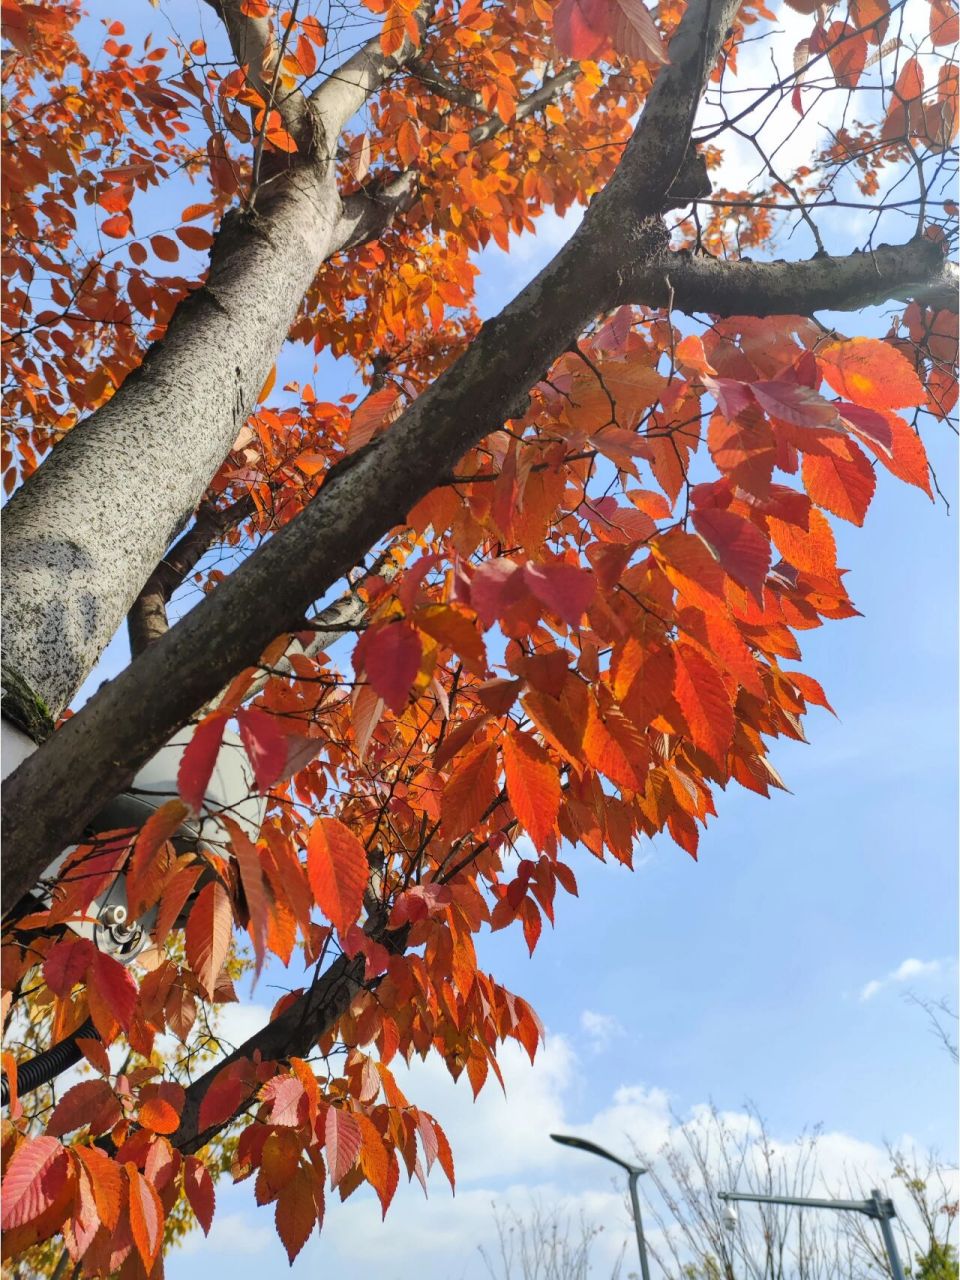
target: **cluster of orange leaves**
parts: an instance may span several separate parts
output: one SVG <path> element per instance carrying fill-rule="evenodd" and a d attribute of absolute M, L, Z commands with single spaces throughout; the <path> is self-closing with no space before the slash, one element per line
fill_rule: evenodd
<path fill-rule="evenodd" d="M 799 661 L 799 633 L 852 613 L 828 515 L 862 524 L 881 468 L 931 494 L 924 445 L 900 410 L 927 409 L 942 419 L 955 404 L 956 317 L 912 305 L 887 341 L 840 338 L 801 318 L 725 320 L 687 337 L 656 312 L 626 308 L 607 318 L 536 387 L 527 414 L 487 438 L 415 508 L 392 541 L 388 567 L 361 580 L 368 619 L 346 675 L 327 654 L 294 653 L 250 703 L 255 670 L 244 671 L 198 727 L 181 769 L 180 793 L 136 833 L 113 833 L 70 854 L 48 907 L 21 921 L 2 949 L 4 998 L 29 987 L 50 1011 L 55 1038 L 94 1021 L 80 1045 L 94 1076 L 65 1092 L 39 1136 L 22 1122 L 13 1060 L 3 1057 L 14 1099 L 4 1128 L 6 1249 L 11 1256 L 57 1233 L 84 1275 L 160 1276 L 164 1219 L 182 1196 L 209 1231 L 215 1192 L 202 1152 L 183 1157 L 176 1145 L 187 1095 L 163 1074 L 156 1036 L 189 1037 L 201 1005 L 236 998 L 224 970 L 235 930 L 248 933 L 258 971 L 269 955 L 323 969 L 341 956 L 362 957 L 366 986 L 318 1040 L 317 1057 L 239 1060 L 215 1075 L 199 1102 L 199 1132 L 248 1113 L 231 1166 L 236 1180 L 253 1176 L 257 1202 L 275 1204 L 276 1226 L 292 1260 L 323 1215 L 325 1188 L 346 1197 L 365 1181 L 388 1209 L 402 1168 L 422 1180 L 436 1161 L 453 1183 L 452 1153 L 440 1126 L 399 1091 L 390 1063 L 435 1051 L 478 1092 L 510 1037 L 533 1055 L 542 1033 L 534 1010 L 478 967 L 476 934 L 517 925 L 533 953 L 560 890 L 578 892 L 570 845 L 629 864 L 638 839 L 665 831 L 693 857 L 717 788 L 733 780 L 762 795 L 783 784 L 767 755 L 771 739 L 802 738 L 804 713 L 828 699 Z M 214 500 L 254 499 L 244 538 L 276 530 L 308 502 L 329 466 L 379 434 L 474 334 L 472 251 L 532 229 L 540 212 L 586 202 L 611 174 L 656 67 L 585 64 L 563 101 L 516 124 L 517 107 L 554 54 L 550 7 L 539 0 L 504 6 L 440 4 L 428 52 L 431 72 L 478 96 L 481 107 L 450 100 L 413 73 L 370 103 L 368 130 L 348 140 L 340 164 L 344 193 L 415 165 L 421 176 L 420 199 L 384 237 L 323 267 L 292 333 L 322 351 L 386 360 L 387 378 L 362 404 L 321 402 L 310 387 L 288 386 L 283 404 L 260 404 L 210 489 Z M 154 52 L 135 60 L 113 24 L 96 71 L 71 34 L 78 10 L 5 1 L 14 85 L 4 110 L 15 142 L 3 208 L 10 252 L 5 324 L 12 335 L 5 463 L 11 489 L 80 412 L 102 403 L 162 329 L 190 282 L 160 267 L 210 244 L 203 226 L 244 190 L 257 137 L 282 154 L 295 146 L 241 71 L 222 77 L 199 42 L 179 51 L 183 69 L 161 87 Z M 257 842 L 226 817 L 222 849 L 184 852 L 171 841 L 189 810 L 199 811 L 225 728 L 235 723 L 270 809 Z M 133 915 L 157 909 L 152 958 L 135 973 L 64 930 L 122 870 Z M 173 234 L 135 235 L 135 195 L 160 182 L 176 164 L 209 180 L 209 197 L 186 208 Z M 954 82 L 915 110 L 905 67 L 884 129 L 892 157 L 903 136 L 939 138 Z M 292 86 L 316 76 L 327 41 L 310 17 L 288 23 L 282 72 Z M 393 51 L 416 6 L 369 4 L 383 19 L 382 48 Z M 73 211 L 82 200 L 114 247 L 81 252 Z M 121 1036 L 136 1054 L 134 1066 L 116 1075 L 103 1047 Z M 49 280 L 54 308 L 36 310 L 33 281 Z M 664 35 L 679 21 L 681 5 L 665 2 L 658 13 Z M 762 207 L 747 218 L 761 241 L 772 224 Z M 271 671 L 290 642 L 283 636 L 261 659 Z M 269 16 L 269 4 L 245 0 L 250 17 Z M 163 948 L 183 924 L 183 954 Z M 301 993 L 293 990 L 273 1010 L 279 1019 Z M 476 143 L 484 115 L 500 124 Z"/>

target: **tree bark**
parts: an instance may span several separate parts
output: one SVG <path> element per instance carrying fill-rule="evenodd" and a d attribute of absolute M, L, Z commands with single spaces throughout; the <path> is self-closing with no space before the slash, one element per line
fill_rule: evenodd
<path fill-rule="evenodd" d="M 319 164 L 298 169 L 254 219 L 228 214 L 215 242 L 208 279 L 177 310 L 167 332 L 109 402 L 69 434 L 9 503 L 3 519 L 3 664 L 54 720 L 62 711 L 111 638 L 170 543 L 184 527 L 253 408 L 310 283 L 330 249 L 341 207 L 329 169 Z"/>

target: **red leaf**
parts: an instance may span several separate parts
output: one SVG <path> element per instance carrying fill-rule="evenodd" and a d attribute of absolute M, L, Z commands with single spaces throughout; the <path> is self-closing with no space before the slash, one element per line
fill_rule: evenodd
<path fill-rule="evenodd" d="M 733 735 L 734 727 L 734 715 L 728 694 L 718 671 L 708 659 L 688 645 L 679 644 L 674 647 L 675 661 L 674 693 L 686 720 L 694 743 L 706 752 L 719 767 L 723 768 Z"/>
<path fill-rule="evenodd" d="M 481 564 L 475 571 L 470 581 L 470 603 L 477 612 L 484 627 L 489 627 L 511 605 L 522 599 L 524 591 L 524 578 L 518 565 L 507 557 L 500 557 Z"/>
<path fill-rule="evenodd" d="M 238 711 L 236 717 L 242 742 L 253 769 L 257 788 L 261 793 L 265 793 L 280 777 L 286 765 L 288 750 L 288 739 L 277 723 L 276 717 L 259 708 L 246 708 Z"/>
<path fill-rule="evenodd" d="M 213 1181 L 205 1165 L 197 1156 L 186 1156 L 183 1173 L 183 1186 L 186 1197 L 205 1235 L 209 1234 L 215 1210 L 215 1190 Z"/>
<path fill-rule="evenodd" d="M 817 505 L 858 526 L 862 525 L 876 486 L 876 475 L 866 456 L 852 441 L 845 441 L 847 457 L 832 453 L 824 455 L 805 454 L 803 459 L 802 472 L 803 483 L 810 497 Z"/>
<path fill-rule="evenodd" d="M 26 1140 L 18 1147 L 8 1165 L 3 1180 L 3 1191 L 0 1221 L 4 1230 L 24 1225 L 36 1218 L 54 1203 L 66 1176 L 69 1161 L 64 1147 L 53 1137 L 45 1136 Z"/>
<path fill-rule="evenodd" d="M 215 766 L 227 720 L 227 713 L 217 712 L 204 719 L 197 728 L 181 759 L 178 771 L 177 784 L 179 793 L 195 814 L 201 812 L 208 784 Z"/>
<path fill-rule="evenodd" d="M 208 999 L 212 999 L 218 978 L 228 953 L 232 930 L 232 914 L 229 899 L 223 885 L 215 879 L 201 889 L 191 910 L 185 932 L 187 962 Z"/>
<path fill-rule="evenodd" d="M 268 1082 L 261 1091 L 261 1096 L 270 1108 L 269 1114 L 271 1123 L 278 1125 L 295 1127 L 302 1122 L 306 1108 L 306 1093 L 302 1082 L 296 1076 L 279 1076 Z"/>
<path fill-rule="evenodd" d="M 596 58 L 606 45 L 608 37 L 608 0 L 560 0 L 554 11 L 554 38 L 557 49 L 564 57 L 577 60 L 590 60 Z"/>
<path fill-rule="evenodd" d="M 198 1127 L 201 1133 L 210 1128 L 219 1126 L 230 1119 L 253 1092 L 253 1086 L 236 1068 L 236 1064 L 231 1064 L 218 1073 L 203 1098 L 199 1108 Z"/>
<path fill-rule="evenodd" d="M 55 944 L 50 950 L 43 965 L 44 980 L 53 992 L 60 997 L 67 997 L 75 985 L 82 981 L 96 949 L 91 941 L 85 939 L 67 940 Z"/>
<path fill-rule="evenodd" d="M 58 1137 L 80 1127 L 89 1126 L 94 1134 L 100 1133 L 113 1126 L 120 1117 L 120 1106 L 110 1085 L 104 1080 L 82 1081 L 70 1089 L 60 1098 L 47 1124 L 47 1134 Z"/>
<path fill-rule="evenodd" d="M 797 426 L 806 427 L 833 425 L 837 420 L 837 409 L 817 392 L 798 383 L 783 381 L 763 381 L 750 384 L 750 388 L 759 404 L 770 416 Z"/>
<path fill-rule="evenodd" d="M 336 1187 L 351 1169 L 360 1153 L 362 1136 L 356 1118 L 350 1113 L 332 1105 L 327 1108 L 325 1123 L 325 1142 L 327 1154 L 327 1163 L 331 1181 L 331 1187 Z"/>
<path fill-rule="evenodd" d="M 390 709 L 399 714 L 405 708 L 411 688 L 419 670 L 422 657 L 422 644 L 419 634 L 408 622 L 400 621 L 385 624 L 366 632 L 354 655 L 354 663 L 361 661 L 369 683 Z"/>
<path fill-rule="evenodd" d="M 769 541 L 751 521 L 719 508 L 695 509 L 692 518 L 694 526 L 726 572 L 754 595 L 758 602 L 762 602 L 763 586 L 770 566 L 771 552 Z"/>
<path fill-rule="evenodd" d="M 893 447 L 893 432 L 887 419 L 878 411 L 841 401 L 836 406 L 843 421 L 868 442 L 875 452 L 883 451 L 888 457 L 892 455 Z"/>
<path fill-rule="evenodd" d="M 640 0 L 616 0 L 617 7 L 612 12 L 612 26 L 613 44 L 618 53 L 635 60 L 642 60 L 656 64 L 665 64 L 669 62 L 667 52 L 651 14 Z"/>
<path fill-rule="evenodd" d="M 308 841 L 308 877 L 316 903 L 341 934 L 345 934 L 359 916 L 368 879 L 369 869 L 365 849 L 357 838 L 338 820 L 331 818 L 318 818 L 311 829 Z"/>
<path fill-rule="evenodd" d="M 125 1031 L 129 1030 L 139 994 L 138 985 L 128 968 L 105 953 L 95 950 L 87 975 L 88 992 L 91 1014 L 99 1032 L 106 1039 L 103 1012 L 107 1012 Z"/>
<path fill-rule="evenodd" d="M 572 626 L 579 626 L 583 614 L 594 599 L 596 584 L 593 575 L 585 569 L 561 562 L 539 564 L 528 563 L 522 567 L 525 582 L 536 597 L 553 613 Z"/>
<path fill-rule="evenodd" d="M 561 799 L 561 790 L 558 772 L 545 751 L 530 734 L 515 732 L 507 735 L 503 742 L 503 759 L 509 798 L 518 819 L 531 837 L 538 849 L 543 850 L 554 833 Z"/>

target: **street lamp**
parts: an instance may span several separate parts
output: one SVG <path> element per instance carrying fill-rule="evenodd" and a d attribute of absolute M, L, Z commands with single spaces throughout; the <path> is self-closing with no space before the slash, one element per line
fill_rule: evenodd
<path fill-rule="evenodd" d="M 878 1221 L 892 1274 L 894 1280 L 906 1280 L 891 1225 L 891 1220 L 897 1215 L 891 1198 L 881 1198 L 881 1191 L 873 1189 L 868 1200 L 840 1200 L 783 1196 L 721 1191 L 716 1196 L 727 1204 L 723 1217 L 724 1226 L 731 1231 L 735 1230 L 737 1223 L 736 1211 L 729 1202 L 742 1201 L 858 1212 Z"/>
<path fill-rule="evenodd" d="M 637 1187 L 638 1178 L 647 1171 L 646 1167 L 632 1165 L 589 1140 L 567 1135 L 551 1134 L 551 1139 L 559 1144 L 588 1152 L 612 1162 L 627 1172 L 642 1275 L 642 1280 L 650 1280 L 650 1276 Z M 895 1280 L 904 1280 L 901 1276 Z"/>

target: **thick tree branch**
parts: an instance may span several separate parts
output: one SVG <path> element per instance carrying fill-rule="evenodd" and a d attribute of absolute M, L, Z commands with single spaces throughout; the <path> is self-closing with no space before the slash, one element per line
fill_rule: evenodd
<path fill-rule="evenodd" d="M 218 508 L 209 503 L 202 505 L 191 527 L 159 563 L 131 608 L 127 619 L 131 653 L 136 656 L 169 629 L 166 607 L 173 594 L 216 539 L 252 514 L 255 505 L 248 494 L 225 508 Z"/>
<path fill-rule="evenodd" d="M 317 115 L 329 140 L 336 138 L 354 114 L 360 110 L 369 97 L 378 92 L 394 73 L 413 58 L 423 43 L 423 38 L 434 11 L 435 0 L 425 0 L 414 14 L 421 36 L 416 45 L 406 35 L 400 49 L 389 57 L 382 52 L 379 35 L 370 40 L 326 78 L 309 97 L 310 106 Z"/>
<path fill-rule="evenodd" d="M 331 253 L 346 250 L 379 237 L 399 213 L 405 212 L 413 203 L 418 193 L 418 174 L 413 170 L 408 170 L 385 184 L 371 183 L 360 191 L 343 198 L 341 217 L 335 229 Z"/>
<path fill-rule="evenodd" d="M 274 74 L 278 53 L 277 42 L 269 19 L 251 17 L 241 11 L 241 0 L 220 0 L 218 10 L 228 34 L 233 54 L 239 66 L 247 68 L 247 83 L 259 93 L 263 101 L 279 113 L 286 129 L 299 142 L 303 141 L 303 128 L 308 109 L 307 100 L 299 89 L 277 93 L 274 86 Z"/>
<path fill-rule="evenodd" d="M 819 256 L 801 262 L 728 262 L 684 253 L 670 254 L 650 263 L 638 263 L 633 271 L 626 267 L 616 302 L 672 307 L 687 314 L 706 313 L 717 316 L 744 315 L 763 316 L 792 314 L 807 315 L 820 310 L 851 311 L 892 300 L 915 299 L 955 311 L 958 307 L 958 273 L 956 264 L 944 260 L 940 248 L 930 240 L 916 239 L 902 246 L 882 245 L 868 253 L 855 253 L 841 257 Z"/>
<path fill-rule="evenodd" d="M 337 470 L 305 510 L 259 549 L 222 584 L 72 718 L 4 783 L 4 895 L 12 904 L 29 889 L 58 850 L 79 836 L 85 823 L 131 781 L 139 767 L 243 666 L 252 665 L 276 635 L 295 630 L 305 610 L 363 557 L 471 446 L 525 408 L 528 391 L 597 313 L 612 307 L 653 263 L 663 273 L 665 229 L 648 211 L 659 208 L 682 162 L 696 102 L 736 8 L 736 0 L 692 0 L 670 47 L 671 63 L 661 71 L 620 169 L 588 211 L 581 226 L 552 262 L 498 316 L 486 322 L 463 355 L 406 410 L 389 431 L 353 456 L 350 466 Z M 900 278 L 887 278 L 893 296 L 930 266 L 918 249 Z M 846 281 L 836 297 L 820 305 L 844 304 Z M 798 298 L 784 299 L 795 315 Z"/>
<path fill-rule="evenodd" d="M 361 954 L 351 960 L 342 954 L 318 980 L 278 1017 L 252 1035 L 232 1053 L 221 1059 L 188 1087 L 179 1127 L 171 1137 L 171 1143 L 184 1154 L 196 1152 L 231 1123 L 233 1117 L 200 1131 L 199 1115 L 202 1102 L 218 1074 L 233 1062 L 252 1059 L 257 1052 L 263 1061 L 283 1061 L 291 1057 L 306 1057 L 323 1033 L 334 1025 L 346 1013 L 355 997 L 363 988 L 364 958 Z"/>

